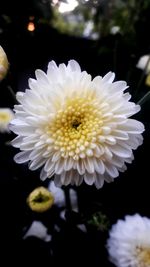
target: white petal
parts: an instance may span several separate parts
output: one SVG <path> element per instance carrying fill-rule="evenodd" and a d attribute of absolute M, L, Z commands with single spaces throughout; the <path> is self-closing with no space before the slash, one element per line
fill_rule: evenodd
<path fill-rule="evenodd" d="M 21 136 L 26 136 L 34 133 L 35 131 L 35 129 L 34 128 L 30 126 L 22 125 L 18 127 L 15 125 L 10 125 L 10 130 L 17 134 Z"/>
<path fill-rule="evenodd" d="M 118 171 L 116 167 L 110 164 L 106 163 L 105 164 L 105 169 L 106 171 L 109 175 L 110 176 L 114 178 L 118 176 L 119 175 Z"/>
<path fill-rule="evenodd" d="M 51 60 L 53 61 L 50 61 L 48 65 L 48 69 L 53 69 L 57 70 L 58 68 L 55 62 L 56 61 Z"/>
<path fill-rule="evenodd" d="M 64 171 L 60 173 L 62 174 L 60 176 L 61 182 L 61 184 L 64 185 L 64 183 L 66 176 L 66 172 Z"/>
<path fill-rule="evenodd" d="M 72 158 L 70 156 L 68 159 L 67 157 L 64 161 L 64 170 L 67 171 L 71 170 L 73 167 L 74 162 Z"/>
<path fill-rule="evenodd" d="M 61 156 L 60 152 L 55 152 L 53 155 L 52 159 L 51 160 L 52 162 L 56 162 L 56 161 L 60 160 L 60 156 Z"/>
<path fill-rule="evenodd" d="M 42 71 L 38 69 L 38 70 L 35 71 L 35 74 L 38 81 L 39 83 L 40 81 L 41 85 L 45 86 L 49 86 L 49 81 L 48 83 L 47 75 Z"/>
<path fill-rule="evenodd" d="M 102 160 L 98 159 L 93 159 L 94 164 L 94 168 L 97 173 L 100 174 L 104 174 L 105 170 L 105 166 Z"/>
<path fill-rule="evenodd" d="M 45 150 L 46 149 L 41 148 L 39 149 L 35 149 L 31 152 L 29 156 L 29 160 L 33 160 L 32 161 L 36 159 L 40 156 L 42 156 Z"/>
<path fill-rule="evenodd" d="M 126 123 L 121 125 L 120 128 L 122 130 L 126 131 L 126 132 L 134 134 L 141 133 L 144 131 L 144 125 L 140 122 L 136 120 L 132 119 L 128 119 Z"/>
<path fill-rule="evenodd" d="M 72 177 L 71 172 L 69 171 L 67 172 L 66 172 L 63 184 L 67 186 L 68 185 L 71 183 Z"/>
<path fill-rule="evenodd" d="M 74 60 L 70 60 L 67 67 L 69 67 L 71 71 L 81 72 L 81 69 L 78 63 Z"/>
<path fill-rule="evenodd" d="M 64 161 L 65 160 L 61 159 L 60 160 L 56 162 L 55 167 L 55 173 L 59 175 L 61 174 L 64 169 Z"/>
<path fill-rule="evenodd" d="M 96 76 L 93 80 L 92 82 L 97 86 L 99 86 L 100 85 L 102 80 L 102 76 Z"/>
<path fill-rule="evenodd" d="M 80 180 L 80 176 L 79 173 L 75 172 L 73 179 L 72 178 L 73 184 L 75 184 L 77 186 L 81 184 Z"/>
<path fill-rule="evenodd" d="M 43 168 L 40 173 L 40 178 L 43 182 L 47 177 L 48 175 L 46 174 L 48 173 L 44 171 L 44 168 Z"/>
<path fill-rule="evenodd" d="M 54 179 L 54 183 L 56 187 L 58 187 L 62 186 L 61 179 L 60 180 L 60 175 L 55 174 Z"/>
<path fill-rule="evenodd" d="M 29 78 L 28 83 L 29 83 L 29 87 L 33 90 L 37 91 L 37 81 L 35 79 Z"/>
<path fill-rule="evenodd" d="M 84 180 L 88 185 L 92 185 L 94 183 L 95 179 L 95 175 L 93 174 L 91 174 L 87 172 L 84 174 Z"/>
<path fill-rule="evenodd" d="M 104 150 L 103 146 L 99 145 L 98 144 L 94 150 L 94 156 L 99 158 L 100 156 L 104 154 Z M 100 140 L 101 140 L 101 139 L 100 138 Z"/>
<path fill-rule="evenodd" d="M 51 172 L 51 169 L 54 169 L 54 162 L 53 164 L 51 158 L 50 158 L 48 159 L 47 160 L 44 167 L 45 172 L 48 172 L 46 173 Z"/>
<path fill-rule="evenodd" d="M 36 141 L 32 140 L 29 142 L 22 142 L 21 146 L 20 144 L 20 149 L 23 150 L 32 150 L 34 147 Z"/>
<path fill-rule="evenodd" d="M 110 183 L 114 181 L 114 178 L 107 173 L 105 173 L 104 176 L 104 180 L 108 183 Z"/>
<path fill-rule="evenodd" d="M 127 132 L 120 130 L 114 129 L 116 130 L 113 130 L 111 134 L 114 136 L 112 137 L 115 137 L 117 139 L 124 140 L 128 140 L 129 138 L 129 136 Z"/>
<path fill-rule="evenodd" d="M 17 101 L 21 103 L 22 103 L 24 95 L 24 92 L 17 92 L 16 97 Z"/>
<path fill-rule="evenodd" d="M 14 147 L 19 148 L 21 143 L 22 143 L 22 137 L 19 136 L 17 137 L 11 141 L 11 143 Z"/>
<path fill-rule="evenodd" d="M 116 138 L 115 140 L 114 135 L 112 136 L 110 135 L 105 137 L 105 141 L 107 144 L 114 145 L 116 144 Z"/>
<path fill-rule="evenodd" d="M 65 64 L 64 63 L 60 63 L 62 64 L 59 64 L 59 70 L 60 70 L 62 75 L 66 75 L 66 71 L 67 69 Z"/>
<path fill-rule="evenodd" d="M 123 147 L 119 145 L 114 145 L 116 146 L 111 146 L 110 148 L 113 153 L 118 156 L 123 158 L 127 158 L 130 157 L 132 152 L 131 153 L 131 149 L 128 149 Z"/>
<path fill-rule="evenodd" d="M 104 179 L 103 175 L 100 175 L 96 174 L 96 178 L 95 183 L 96 188 L 98 189 L 102 188 L 102 187 L 104 183 Z"/>
<path fill-rule="evenodd" d="M 24 151 L 26 152 L 19 152 L 19 153 L 15 155 L 14 160 L 15 162 L 20 164 L 23 163 L 24 163 L 30 160 L 29 159 L 30 152 L 26 151 L 28 152 Z"/>
<path fill-rule="evenodd" d="M 103 79 L 103 82 L 112 83 L 115 77 L 115 74 L 113 72 L 109 72 L 103 77 L 102 81 Z"/>
<path fill-rule="evenodd" d="M 83 160 L 84 166 L 88 173 L 94 173 L 94 166 L 93 159 L 92 159 L 88 157 L 84 159 Z"/>
<path fill-rule="evenodd" d="M 81 160 L 77 162 L 77 170 L 80 175 L 83 175 L 85 172 L 85 167 L 83 161 L 84 160 Z"/>
<path fill-rule="evenodd" d="M 117 156 L 113 155 L 113 159 L 112 157 L 110 161 L 107 161 L 111 164 L 112 164 L 118 168 L 121 168 L 122 167 L 124 163 L 124 159 L 121 158 Z"/>
<path fill-rule="evenodd" d="M 31 170 L 35 170 L 39 168 L 45 163 L 45 159 L 40 157 L 36 159 L 29 164 L 29 169 Z"/>
<path fill-rule="evenodd" d="M 116 81 L 118 82 L 114 82 L 111 87 L 112 93 L 123 91 L 128 88 L 127 83 L 124 81 Z"/>

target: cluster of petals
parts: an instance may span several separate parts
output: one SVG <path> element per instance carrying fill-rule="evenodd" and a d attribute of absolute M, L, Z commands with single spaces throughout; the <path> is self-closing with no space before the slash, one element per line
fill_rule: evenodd
<path fill-rule="evenodd" d="M 138 146 L 142 144 L 143 139 L 141 133 L 145 130 L 142 123 L 130 117 L 140 110 L 140 106 L 130 101 L 131 95 L 127 92 L 123 92 L 127 89 L 127 85 L 125 81 L 114 81 L 115 74 L 111 72 L 107 73 L 104 77 L 98 76 L 93 79 L 86 71 L 82 71 L 78 63 L 74 60 L 70 60 L 67 65 L 61 63 L 58 67 L 54 61 L 49 62 L 47 74 L 40 70 L 35 70 L 36 79 L 29 79 L 29 88 L 24 92 L 17 92 L 17 99 L 19 104 L 15 106 L 15 118 L 11 124 L 11 130 L 18 135 L 12 142 L 14 147 L 20 148 L 21 152 L 15 156 L 16 162 L 21 163 L 29 162 L 29 169 L 34 170 L 41 168 L 40 178 L 43 180 L 54 176 L 54 180 L 57 185 L 66 185 L 71 184 L 80 185 L 83 181 L 89 185 L 95 184 L 97 188 L 102 188 L 104 181 L 111 182 L 119 175 L 119 172 L 126 170 L 126 163 L 131 163 L 133 159 L 133 152 Z"/>

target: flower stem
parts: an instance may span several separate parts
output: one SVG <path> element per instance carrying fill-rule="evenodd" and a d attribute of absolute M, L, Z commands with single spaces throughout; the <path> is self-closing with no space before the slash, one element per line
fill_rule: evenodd
<path fill-rule="evenodd" d="M 68 187 L 66 187 L 64 188 L 66 203 L 66 207 L 68 211 L 71 211 L 71 204 L 70 195 L 70 191 Z"/>
<path fill-rule="evenodd" d="M 12 97 L 15 102 L 16 104 L 17 102 L 15 93 L 10 85 L 8 85 L 7 88 Z"/>
<path fill-rule="evenodd" d="M 149 100 L 150 96 L 150 91 L 146 93 L 137 103 L 137 104 L 142 105 L 148 100 Z"/>

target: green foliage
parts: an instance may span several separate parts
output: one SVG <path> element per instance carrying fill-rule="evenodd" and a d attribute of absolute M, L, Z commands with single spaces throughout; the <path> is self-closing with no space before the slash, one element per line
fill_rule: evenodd
<path fill-rule="evenodd" d="M 92 216 L 92 218 L 88 220 L 88 224 L 95 227 L 98 230 L 103 231 L 107 231 L 110 225 L 109 221 L 106 215 L 99 211 L 97 212 L 95 212 Z"/>

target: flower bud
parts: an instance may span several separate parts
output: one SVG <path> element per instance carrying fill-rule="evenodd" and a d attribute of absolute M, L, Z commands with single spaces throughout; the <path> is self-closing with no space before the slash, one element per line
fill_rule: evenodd
<path fill-rule="evenodd" d="M 54 202 L 54 198 L 51 192 L 50 192 L 45 188 L 41 186 L 33 190 L 29 195 L 27 199 L 28 206 L 29 206 L 31 210 L 41 213 L 46 211 L 51 208 Z"/>
<path fill-rule="evenodd" d="M 8 71 L 9 65 L 8 61 L 7 56 L 2 47 L 0 45 L 0 81 L 2 81 L 5 77 Z"/>
<path fill-rule="evenodd" d="M 9 108 L 0 108 L 0 132 L 3 133 L 8 132 L 8 133 L 10 132 L 9 127 L 10 122 L 14 119 L 14 115 L 13 111 Z"/>

